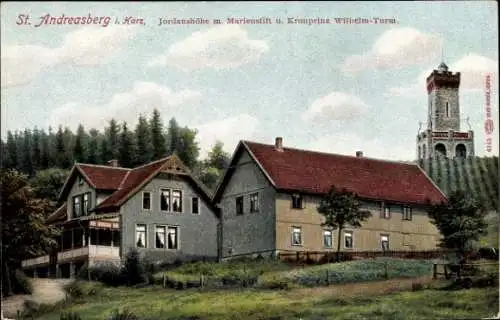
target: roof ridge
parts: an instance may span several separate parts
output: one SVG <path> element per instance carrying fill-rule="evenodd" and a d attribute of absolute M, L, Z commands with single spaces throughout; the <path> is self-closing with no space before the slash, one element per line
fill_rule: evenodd
<path fill-rule="evenodd" d="M 363 156 L 361 157 L 354 156 L 341 154 L 318 151 L 306 149 L 289 147 L 283 147 L 284 151 L 288 150 L 304 152 L 319 154 L 324 155 L 344 157 L 349 158 L 363 160 L 367 160 L 383 162 L 395 164 L 400 164 L 418 166 L 418 164 L 411 161 L 393 160 L 383 159 Z M 270 147 L 274 147 L 275 145 L 258 142 L 246 140 L 240 140 L 245 143 L 250 143 L 257 144 Z"/>
<path fill-rule="evenodd" d="M 81 165 L 95 167 L 102 168 L 106 168 L 122 170 L 126 170 L 129 171 L 134 169 L 130 168 L 120 167 L 115 167 L 107 165 L 92 164 L 82 163 L 75 163 L 75 166 L 79 166 Z"/>
<path fill-rule="evenodd" d="M 172 155 L 166 157 L 147 163 L 142 165 L 131 169 L 132 170 L 136 170 L 142 168 L 146 166 L 153 165 L 151 164 L 157 163 L 163 161 L 165 161 L 172 157 Z"/>
<path fill-rule="evenodd" d="M 119 188 L 118 186 L 118 190 L 121 190 L 123 185 L 127 179 L 130 173 L 131 172 L 134 170 L 131 170 L 127 171 L 127 172 L 120 183 Z"/>

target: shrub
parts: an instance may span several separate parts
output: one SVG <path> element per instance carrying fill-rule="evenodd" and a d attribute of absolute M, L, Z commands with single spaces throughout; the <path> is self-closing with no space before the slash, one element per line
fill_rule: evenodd
<path fill-rule="evenodd" d="M 15 273 L 15 280 L 17 283 L 21 292 L 25 293 L 26 294 L 30 294 L 33 292 L 33 288 L 31 280 L 20 270 L 16 270 Z"/>
<path fill-rule="evenodd" d="M 69 297 L 77 299 L 82 298 L 85 294 L 84 289 L 79 282 L 76 281 L 71 283 L 64 288 L 66 292 Z"/>
<path fill-rule="evenodd" d="M 125 309 L 121 311 L 117 310 L 115 310 L 112 315 L 107 319 L 110 320 L 139 320 L 139 317 L 126 309 Z"/>
<path fill-rule="evenodd" d="M 60 316 L 60 320 L 82 320 L 81 316 L 79 314 L 71 312 L 67 312 L 69 313 L 62 313 Z"/>
<path fill-rule="evenodd" d="M 88 271 L 89 271 L 91 280 L 98 281 L 110 286 L 118 286 L 123 284 L 124 280 L 121 272 L 119 267 L 112 263 L 107 263 L 105 264 L 101 264 L 94 267 L 90 267 Z"/>
<path fill-rule="evenodd" d="M 147 282 L 147 277 L 145 269 L 143 263 L 140 258 L 138 251 L 133 249 L 127 253 L 123 268 L 122 269 L 121 275 L 128 285 L 135 285 Z"/>

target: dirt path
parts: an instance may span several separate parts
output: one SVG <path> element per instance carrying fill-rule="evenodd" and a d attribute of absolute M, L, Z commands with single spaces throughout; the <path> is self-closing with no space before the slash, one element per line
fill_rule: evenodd
<path fill-rule="evenodd" d="M 33 300 L 39 304 L 50 304 L 58 302 L 65 299 L 65 295 L 64 286 L 72 282 L 70 279 L 46 279 L 39 278 L 35 279 L 31 279 L 33 284 L 33 291 L 32 295 L 18 295 L 2 300 L 2 306 L 3 316 L 9 318 L 15 318 L 18 310 L 22 310 L 24 306 L 24 302 L 27 298 Z"/>

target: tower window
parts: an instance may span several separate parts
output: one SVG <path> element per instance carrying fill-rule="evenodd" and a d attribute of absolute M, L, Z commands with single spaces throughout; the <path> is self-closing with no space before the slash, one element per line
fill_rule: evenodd
<path fill-rule="evenodd" d="M 450 117 L 450 111 L 449 104 L 447 101 L 445 105 L 446 113 L 446 117 Z"/>

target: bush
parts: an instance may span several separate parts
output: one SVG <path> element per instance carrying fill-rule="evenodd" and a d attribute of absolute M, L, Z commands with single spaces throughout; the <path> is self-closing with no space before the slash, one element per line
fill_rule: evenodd
<path fill-rule="evenodd" d="M 81 316 L 79 314 L 71 312 L 67 312 L 69 313 L 62 313 L 60 316 L 60 320 L 82 320 Z"/>
<path fill-rule="evenodd" d="M 33 288 L 31 280 L 20 270 L 16 270 L 15 273 L 15 280 L 17 283 L 21 292 L 22 292 L 26 294 L 30 294 L 33 292 Z"/>
<path fill-rule="evenodd" d="M 121 275 L 128 285 L 135 285 L 144 283 L 148 281 L 147 275 L 145 270 L 144 265 L 140 258 L 138 251 L 133 249 L 127 253 L 124 265 L 121 271 Z"/>
<path fill-rule="evenodd" d="M 81 285 L 80 283 L 75 281 L 65 287 L 65 290 L 68 296 L 72 298 L 77 299 L 82 298 L 85 294 L 84 290 Z"/>
<path fill-rule="evenodd" d="M 118 286 L 124 284 L 124 280 L 120 268 L 115 265 L 111 263 L 106 264 L 101 264 L 94 267 L 90 267 L 88 270 L 90 274 L 90 280 L 97 281 L 101 282 L 109 286 Z"/>

